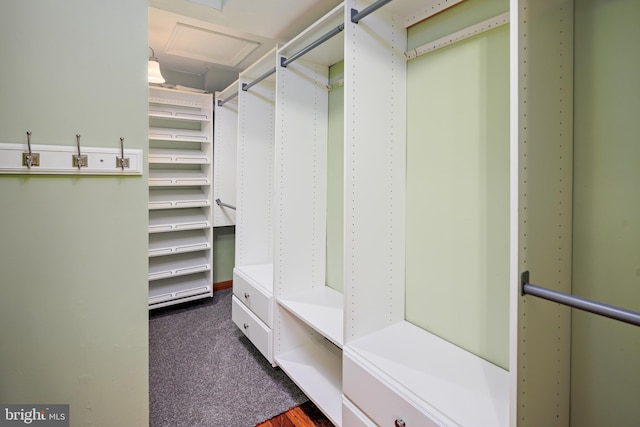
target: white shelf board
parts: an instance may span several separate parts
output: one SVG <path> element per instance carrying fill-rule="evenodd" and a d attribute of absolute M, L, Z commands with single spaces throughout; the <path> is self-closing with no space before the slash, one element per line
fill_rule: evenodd
<path fill-rule="evenodd" d="M 183 186 L 206 185 L 210 185 L 210 179 L 202 170 L 170 169 L 149 169 L 149 186 Z"/>
<path fill-rule="evenodd" d="M 205 151 L 184 149 L 170 149 L 150 148 L 148 158 L 149 163 L 157 163 L 161 164 L 165 163 L 172 164 L 170 163 L 181 164 L 210 164 L 210 159 Z"/>
<path fill-rule="evenodd" d="M 179 107 L 183 107 L 207 111 L 208 110 L 212 109 L 211 98 L 212 100 L 212 95 L 204 92 L 195 92 L 187 90 L 182 90 L 178 88 L 167 88 L 155 86 L 150 86 L 149 91 L 149 103 L 154 104 Z"/>
<path fill-rule="evenodd" d="M 257 264 L 253 265 L 238 266 L 234 268 L 235 272 L 241 276 L 250 283 L 263 289 L 270 295 L 273 295 L 273 264 Z"/>
<path fill-rule="evenodd" d="M 191 276 L 179 277 L 161 280 L 153 281 L 149 283 L 149 302 L 150 308 L 155 308 L 185 301 L 212 296 L 212 287 L 204 273 Z"/>
<path fill-rule="evenodd" d="M 409 400 L 430 408 L 431 412 L 440 412 L 460 425 L 481 427 L 486 426 L 505 427 L 509 425 L 509 372 L 438 337 L 405 321 L 403 321 L 356 340 L 344 347 L 345 354 L 362 364 L 368 371 L 376 372 Z"/>
<path fill-rule="evenodd" d="M 148 276 L 149 280 L 155 280 L 167 278 L 175 276 L 180 276 L 207 271 L 211 269 L 210 263 L 204 252 L 190 252 L 164 256 L 154 257 L 149 259 L 149 271 Z"/>
<path fill-rule="evenodd" d="M 160 189 L 150 189 L 149 194 L 148 209 L 166 209 L 175 208 L 198 207 L 210 206 L 210 202 L 207 194 L 199 188 L 174 190 Z"/>
<path fill-rule="evenodd" d="M 178 129 L 171 128 L 157 127 L 150 126 L 148 132 L 148 140 L 167 141 L 200 142 L 212 142 L 212 138 L 207 133 L 200 130 Z"/>
<path fill-rule="evenodd" d="M 149 233 L 185 230 L 206 228 L 210 227 L 210 223 L 207 217 L 201 208 L 187 208 L 189 209 L 171 210 L 153 210 L 149 212 Z"/>
<path fill-rule="evenodd" d="M 328 286 L 323 286 L 314 289 L 277 298 L 277 302 L 302 321 L 328 339 L 341 349 L 343 345 L 343 295 Z"/>
<path fill-rule="evenodd" d="M 122 153 L 120 148 L 95 147 L 80 147 L 81 155 L 86 156 L 87 165 L 79 168 L 73 164 L 73 156 L 78 154 L 78 146 L 42 145 L 31 144 L 31 153 L 39 155 L 39 165 L 29 167 L 23 164 L 23 154 L 28 152 L 28 144 L 0 143 L 0 174 L 39 174 L 92 175 L 142 175 L 143 165 L 143 154 L 141 149 L 124 149 L 124 158 L 129 160 L 129 167 L 122 168 L 117 166 L 117 158 L 120 158 Z"/>
<path fill-rule="evenodd" d="M 170 233 L 154 233 L 149 235 L 149 243 L 148 247 L 149 257 L 168 255 L 172 254 L 192 252 L 197 251 L 211 249 L 211 245 L 208 238 L 203 230 L 190 230 Z"/>
<path fill-rule="evenodd" d="M 336 349 L 331 351 L 328 347 L 332 344 L 323 344 L 316 342 L 300 347 L 276 357 L 277 364 L 335 425 L 341 425 L 342 417 L 342 361 L 341 352 Z"/>
<path fill-rule="evenodd" d="M 179 108 L 173 108 L 169 105 L 149 105 L 149 118 L 154 118 L 196 122 L 208 122 L 212 120 L 211 115 L 206 112 L 197 110 L 191 111 Z"/>

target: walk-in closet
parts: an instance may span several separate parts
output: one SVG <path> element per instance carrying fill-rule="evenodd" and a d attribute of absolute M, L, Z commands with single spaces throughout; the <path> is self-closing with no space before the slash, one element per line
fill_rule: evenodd
<path fill-rule="evenodd" d="M 0 87 L 0 164 L 2 297 L 0 301 L 1 346 L 0 417 L 48 404 L 68 405 L 71 425 L 259 425 L 294 407 L 310 404 L 325 422 L 340 427 L 570 427 L 637 427 L 640 347 L 640 180 L 638 131 L 640 104 L 640 1 L 622 0 L 161 0 L 112 2 L 8 0 L 0 16 L 0 52 L 5 59 Z M 165 83 L 149 82 L 146 67 L 160 67 Z"/>

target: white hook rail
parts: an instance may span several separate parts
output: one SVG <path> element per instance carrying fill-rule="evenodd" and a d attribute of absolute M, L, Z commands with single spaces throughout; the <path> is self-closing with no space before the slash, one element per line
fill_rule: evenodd
<path fill-rule="evenodd" d="M 141 149 L 132 149 L 100 147 L 83 147 L 80 153 L 79 136 L 78 134 L 75 146 L 41 145 L 31 144 L 31 135 L 29 131 L 27 144 L 8 143 L 0 142 L 0 174 L 23 174 L 27 175 L 44 174 L 93 175 L 142 175 L 143 167 L 143 153 Z M 129 164 L 125 161 L 121 159 L 127 159 Z"/>

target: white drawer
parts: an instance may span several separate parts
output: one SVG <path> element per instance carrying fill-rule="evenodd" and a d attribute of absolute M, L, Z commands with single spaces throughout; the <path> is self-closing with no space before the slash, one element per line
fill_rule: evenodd
<path fill-rule="evenodd" d="M 377 427 L 375 423 L 374 423 L 364 414 L 350 401 L 343 395 L 342 418 L 342 427 Z"/>
<path fill-rule="evenodd" d="M 346 397 L 365 413 L 375 424 L 381 427 L 395 427 L 399 425 L 409 427 L 443 427 L 448 425 L 438 421 L 424 410 L 420 409 L 401 396 L 398 391 L 394 390 L 392 384 L 383 381 L 372 373 L 365 369 L 347 355 L 343 359 L 343 391 Z M 354 423 L 355 426 L 366 425 Z M 349 426 L 345 422 L 345 427 Z"/>
<path fill-rule="evenodd" d="M 268 326 L 271 328 L 273 325 L 273 294 L 262 286 L 253 278 L 242 271 L 235 268 L 233 274 L 233 294 Z"/>
<path fill-rule="evenodd" d="M 235 295 L 232 298 L 232 319 L 238 328 L 240 328 L 253 344 L 273 366 L 274 363 L 273 357 L 272 334 L 272 330 L 265 325 L 248 309 L 237 299 Z"/>

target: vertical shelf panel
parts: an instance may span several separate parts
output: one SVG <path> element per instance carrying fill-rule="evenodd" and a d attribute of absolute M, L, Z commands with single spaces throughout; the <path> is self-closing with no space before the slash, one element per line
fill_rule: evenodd
<path fill-rule="evenodd" d="M 214 159 L 213 200 L 219 199 L 225 204 L 236 206 L 236 178 L 238 127 L 238 101 L 236 97 L 219 106 L 219 102 L 228 98 L 239 90 L 239 84 L 237 80 L 223 91 L 216 94 L 214 106 L 215 113 L 214 117 L 215 121 L 214 130 L 215 134 L 214 141 Z M 215 205 L 213 211 L 213 227 L 236 225 L 236 210 L 223 206 Z"/>
<path fill-rule="evenodd" d="M 556 290 L 571 293 L 572 226 L 571 221 L 572 189 L 573 113 L 573 2 L 568 0 L 521 1 L 512 4 L 517 17 L 519 31 L 511 40 L 517 44 L 518 89 L 517 116 L 518 141 L 512 141 L 512 149 L 518 152 L 518 274 L 526 270 L 531 271 L 533 283 L 544 283 Z M 518 306 L 517 369 L 517 421 L 519 426 L 569 425 L 571 310 L 565 307 L 534 298 L 523 298 L 518 293 L 513 303 Z"/>
<path fill-rule="evenodd" d="M 381 8 L 358 24 L 347 23 L 345 27 L 345 43 L 348 48 L 345 60 L 345 240 L 345 343 L 404 319 L 405 214 L 406 64 L 403 54 L 407 43 L 406 30 L 396 16 Z M 359 10 L 366 6 L 365 2 L 350 1 L 347 7 Z"/>
<path fill-rule="evenodd" d="M 237 196 L 236 231 L 236 266 L 273 263 L 274 179 L 275 97 L 275 78 L 271 77 L 245 91 L 240 89 L 238 96 L 239 103 Z M 251 82 L 269 68 L 275 66 L 275 52 L 274 50 L 240 75 L 240 86 Z"/>

